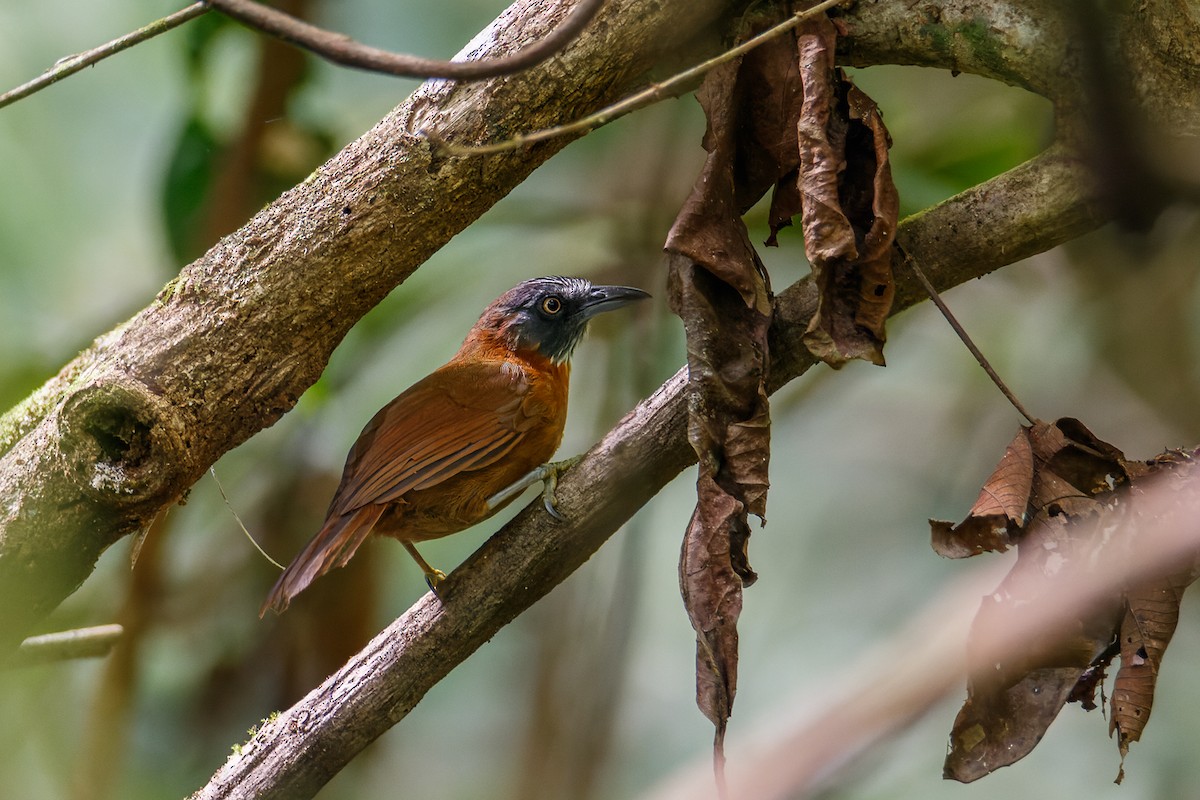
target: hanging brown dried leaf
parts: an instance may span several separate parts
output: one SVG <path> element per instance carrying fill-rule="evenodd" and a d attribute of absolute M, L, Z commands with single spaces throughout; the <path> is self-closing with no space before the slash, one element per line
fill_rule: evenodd
<path fill-rule="evenodd" d="M 970 515 L 942 545 L 964 549 L 1017 542 L 1017 561 L 995 592 L 983 600 L 972 629 L 971 653 L 1022 614 L 1022 609 L 1052 601 L 1053 582 L 1089 571 L 1097 542 L 1082 533 L 1088 530 L 1070 523 L 1085 516 L 1115 513 L 1094 496 L 1123 481 L 1127 474 L 1122 453 L 1099 440 L 1076 420 L 1063 419 L 1051 424 L 1041 422 L 1020 431 L 981 493 Z M 943 775 L 967 783 L 1022 758 L 1030 752 L 1093 664 L 1108 654 L 1122 606 L 1117 591 L 1068 628 L 1052 636 L 1026 642 L 1022 650 L 1002 660 L 985 663 L 972 654 L 967 700 L 954 725 Z M 991 524 L 999 529 L 991 540 L 977 529 Z M 939 529 L 934 523 L 936 550 Z M 1114 474 L 1112 481 L 1100 479 Z"/>
<path fill-rule="evenodd" d="M 682 593 L 697 636 L 697 690 L 699 706 L 716 725 L 718 753 L 736 689 L 736 623 L 743 588 L 757 579 L 748 561 L 749 515 L 765 517 L 768 480 L 770 422 L 765 382 L 768 362 L 767 336 L 772 304 L 769 280 L 740 217 L 772 186 L 771 239 L 804 207 L 802 116 L 815 101 L 805 97 L 800 72 L 804 60 L 795 34 L 771 41 L 709 72 L 697 93 L 709 123 L 703 143 L 709 157 L 668 238 L 670 304 L 684 322 L 688 345 L 689 385 L 689 438 L 699 458 L 698 502 L 684 542 L 680 576 Z M 886 264 L 895 225 L 895 191 L 879 190 L 888 174 L 886 132 L 871 101 L 846 83 L 829 101 L 839 103 L 839 118 L 853 120 L 849 147 L 841 146 L 838 169 L 856 177 L 843 187 L 844 202 L 856 221 L 871 219 L 849 234 L 856 255 L 847 261 L 849 271 L 862 277 L 871 298 L 850 303 L 826 318 L 838 321 L 848 314 L 873 333 L 871 341 L 882 343 L 882 322 L 891 304 L 891 277 L 860 263 L 864 260 Z M 830 299 L 846 294 L 833 285 L 849 274 L 844 268 L 827 288 Z M 883 220 L 891 207 L 891 225 Z M 778 20 L 761 19 L 762 27 Z"/>
<path fill-rule="evenodd" d="M 1006 688 L 984 695 L 972 691 L 958 714 L 950 737 L 950 751 L 944 765 L 943 778 L 971 782 L 1002 766 L 1009 765 L 1030 752 L 1040 740 L 1042 733 L 1054 719 L 1078 679 L 1079 671 L 1071 668 L 1045 668 L 1029 673 L 1020 681 Z M 1002 728 L 1005 720 L 1018 720 L 1022 723 L 1013 731 Z"/>
<path fill-rule="evenodd" d="M 797 193 L 801 200 L 806 251 L 819 292 L 819 306 L 804 339 L 812 354 L 836 368 L 856 357 L 882 365 L 886 321 L 895 294 L 890 255 L 898 220 L 898 195 L 891 176 L 888 154 L 890 139 L 876 104 L 834 66 L 836 29 L 828 17 L 818 17 L 801 24 L 797 30 L 804 101 L 798 127 L 800 160 Z M 771 225 L 777 224 L 773 207 Z"/>
<path fill-rule="evenodd" d="M 1130 465 L 1119 450 L 1094 436 L 1081 422 L 1072 418 L 1061 418 L 1052 424 L 1040 423 L 1029 428 L 1036 468 L 1032 502 L 1035 508 L 1046 508 L 1052 513 L 1064 513 L 1072 515 L 1093 509 L 1086 499 L 1109 491 L 1119 485 L 1124 485 L 1130 479 Z"/>
<path fill-rule="evenodd" d="M 1088 611 L 1054 632 L 1024 640 L 1020 651 L 986 661 L 975 652 L 997 632 L 1011 626 L 1029 608 L 1053 602 L 1056 582 L 1088 582 L 1100 563 L 1126 558 L 1149 526 L 1167 524 L 1173 510 L 1139 508 L 1137 486 L 1150 475 L 1168 472 L 1174 478 L 1194 464 L 1190 456 L 1161 457 L 1148 464 L 1128 462 L 1118 449 L 1098 439 L 1077 420 L 1063 418 L 1052 424 L 1040 423 L 1025 429 L 1033 463 L 1028 528 L 1009 530 L 1018 552 L 1016 563 L 994 593 L 984 599 L 973 626 L 967 700 L 955 721 L 944 771 L 946 777 L 969 782 L 1020 759 L 1034 747 L 1066 701 L 1080 701 L 1086 709 L 1095 708 L 1095 688 L 1118 649 L 1123 657 L 1114 692 L 1112 728 L 1116 731 L 1123 760 L 1130 742 L 1137 740 L 1149 715 L 1158 666 L 1175 625 L 1182 590 L 1200 575 L 1200 560 L 1190 563 L 1172 575 L 1157 578 L 1124 593 L 1118 586 L 1103 594 Z M 1021 492 L 996 503 L 985 489 L 975 508 L 1010 523 Z M 987 486 L 1001 475 L 1018 476 L 1022 454 L 1015 439 Z M 1007 488 L 1023 485 L 1023 477 L 1000 481 Z"/>
<path fill-rule="evenodd" d="M 973 556 L 986 551 L 1004 551 L 1016 541 L 1026 521 L 1038 509 L 1046 509 L 1052 514 L 1065 513 L 1073 515 L 1091 510 L 1088 498 L 1128 481 L 1128 466 L 1119 450 L 1099 440 L 1076 419 L 1063 418 L 1052 424 L 1042 422 L 1020 429 L 994 472 L 985 483 L 967 518 L 956 526 L 944 521 L 930 520 L 934 551 L 945 557 L 960 558 Z"/>
<path fill-rule="evenodd" d="M 732 567 L 734 542 L 740 539 L 743 547 L 748 532 L 740 530 L 746 523 L 745 511 L 741 504 L 719 488 L 711 478 L 703 476 L 698 484 L 700 500 L 689 524 L 681 553 L 680 568 L 680 588 L 689 617 L 697 635 L 696 674 L 697 705 L 716 727 L 719 748 L 736 691 L 738 633 L 736 626 L 742 607 L 742 583 Z"/>
<path fill-rule="evenodd" d="M 716 728 L 714 748 L 720 755 L 725 727 L 736 694 L 737 628 L 743 589 L 757 578 L 748 561 L 749 514 L 765 517 L 770 447 L 770 417 L 765 382 L 768 362 L 767 335 L 771 312 L 770 283 L 740 215 L 795 165 L 798 155 L 786 143 L 799 103 L 791 103 L 796 70 L 785 38 L 710 71 L 697 94 L 709 121 L 704 143 L 708 158 L 668 237 L 670 302 L 685 324 L 689 370 L 689 439 L 699 458 L 696 507 L 684 539 L 680 564 L 681 593 L 697 637 L 697 703 Z"/>
<path fill-rule="evenodd" d="M 766 339 L 769 316 L 746 306 L 739 294 L 703 267 L 671 257 L 669 291 L 674 310 L 683 318 L 688 342 L 689 384 L 689 438 L 700 459 L 697 506 L 700 524 L 712 519 L 712 528 L 727 531 L 723 506 L 708 515 L 706 506 L 716 495 L 703 490 L 706 480 L 735 500 L 744 523 L 748 513 L 764 518 L 769 484 L 770 424 L 768 400 L 765 388 L 767 356 Z M 741 586 L 751 584 L 756 578 L 747 561 L 746 548 L 749 526 L 737 527 L 746 532 L 728 548 Z"/>
<path fill-rule="evenodd" d="M 931 520 L 933 549 L 940 555 L 949 558 L 965 558 L 987 551 L 1005 551 L 1014 542 L 1014 538 L 1024 525 L 1032 489 L 1034 462 L 1028 429 L 1022 427 L 1009 445 L 997 468 L 984 484 L 976 501 L 965 520 L 956 527 L 948 522 Z"/>
<path fill-rule="evenodd" d="M 1014 624 L 1024 610 L 1045 602 L 1053 602 L 1052 583 L 1090 569 L 1091 545 L 1063 515 L 1051 516 L 1042 509 L 1032 520 L 1018 546 L 1017 561 L 995 592 L 984 598 L 973 625 L 969 650 L 968 698 L 955 721 L 951 734 L 951 746 L 944 765 L 944 776 L 967 783 L 1024 758 L 1040 740 L 1090 665 L 1109 648 L 1121 609 L 1119 592 L 1093 608 L 1090 614 L 1052 636 L 1026 640 L 1022 650 L 1002 659 L 985 660 L 975 653 L 982 642 L 992 641 L 999 632 Z"/>
<path fill-rule="evenodd" d="M 725 727 L 736 693 L 737 655 L 737 625 L 743 587 L 756 580 L 746 555 L 749 534 L 748 513 L 765 514 L 769 452 L 769 416 L 763 387 L 767 316 L 747 307 L 738 293 L 700 266 L 672 262 L 672 298 L 688 332 L 690 399 L 689 437 L 700 457 L 696 508 L 685 535 L 680 564 L 681 593 L 697 637 L 697 703 L 716 727 L 715 752 L 721 754 Z"/>
<path fill-rule="evenodd" d="M 1156 581 L 1135 587 L 1127 593 L 1127 608 L 1120 629 L 1121 666 L 1114 682 L 1109 732 L 1116 733 L 1122 764 L 1131 743 L 1139 740 L 1150 716 L 1158 674 L 1164 652 L 1172 637 L 1178 622 L 1180 606 L 1184 592 L 1200 575 L 1195 564 L 1189 564 L 1178 572 Z"/>

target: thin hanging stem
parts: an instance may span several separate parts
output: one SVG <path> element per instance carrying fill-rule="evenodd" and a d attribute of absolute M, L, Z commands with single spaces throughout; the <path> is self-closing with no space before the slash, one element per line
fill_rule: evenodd
<path fill-rule="evenodd" d="M 269 555 L 259 544 L 248 530 L 228 499 L 218 478 L 215 472 L 215 467 L 210 466 L 209 471 L 214 481 L 223 500 L 244 534 L 258 552 L 268 561 L 280 570 L 284 570 L 285 567 Z"/>
<path fill-rule="evenodd" d="M 935 288 L 927 278 L 914 259 L 901 247 L 905 262 L 949 324 L 989 377 L 1004 396 L 1023 417 L 1031 424 L 1037 424 L 1038 420 L 1030 414 L 1001 378 L 946 305 Z"/>
<path fill-rule="evenodd" d="M 728 800 L 729 796 L 725 772 L 726 760 L 724 749 L 724 740 L 725 724 L 721 723 L 714 739 L 713 756 L 713 765 L 714 781 L 718 800 Z"/>

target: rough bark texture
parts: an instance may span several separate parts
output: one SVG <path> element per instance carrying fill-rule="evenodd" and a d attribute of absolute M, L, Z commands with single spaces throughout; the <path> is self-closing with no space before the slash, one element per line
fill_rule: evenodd
<path fill-rule="evenodd" d="M 0 585 L 0 654 L 13 649 L 34 624 L 86 579 L 102 551 L 121 537 L 144 528 L 178 498 L 224 453 L 279 418 L 320 375 L 332 351 L 352 325 L 431 255 L 566 143 L 565 139 L 488 158 L 438 158 L 418 130 L 431 130 L 444 140 L 469 143 L 495 139 L 573 119 L 637 87 L 646 69 L 684 47 L 730 3 L 718 0 L 666 6 L 653 0 L 612 0 L 588 29 L 557 58 L 527 73 L 475 84 L 430 81 L 382 122 L 189 266 L 140 314 L 96 342 L 0 424 Z M 469 46 L 463 57 L 505 53 L 553 28 L 570 4 L 519 0 Z"/>

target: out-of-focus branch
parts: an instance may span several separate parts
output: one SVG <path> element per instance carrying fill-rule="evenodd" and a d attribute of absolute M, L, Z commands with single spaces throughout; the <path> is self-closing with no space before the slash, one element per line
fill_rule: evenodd
<path fill-rule="evenodd" d="M 6 668 L 24 667 L 65 660 L 105 656 L 124 634 L 123 627 L 118 623 L 56 632 L 27 638 L 19 647 L 15 656 L 3 663 Z"/>
<path fill-rule="evenodd" d="M 1089 535 L 1087 526 L 1103 527 L 1111 521 L 1086 517 L 1077 522 L 1080 540 L 1100 543 L 1088 567 L 1042 577 L 1040 585 L 1027 588 L 1042 600 L 985 627 L 970 627 L 981 598 L 992 593 L 1007 563 L 985 565 L 940 592 L 897 633 L 865 654 L 848 669 L 841 666 L 829 681 L 818 680 L 819 692 L 802 692 L 787 703 L 797 710 L 786 734 L 779 734 L 779 719 L 774 720 L 769 734 L 742 737 L 752 742 L 732 757 L 728 778 L 730 799 L 778 800 L 816 796 L 834 774 L 885 737 L 916 721 L 949 693 L 960 691 L 966 678 L 968 631 L 971 635 L 971 659 L 980 664 L 1006 663 L 1028 650 L 1029 643 L 1064 634 L 1116 592 L 1179 570 L 1182 564 L 1195 562 L 1200 544 L 1200 472 L 1193 461 L 1165 468 L 1137 490 L 1136 509 L 1112 541 L 1111 531 Z M 645 796 L 645 800 L 716 800 L 708 763 L 696 761 Z"/>
<path fill-rule="evenodd" d="M 323 29 L 253 0 L 205 0 L 205 4 L 250 27 L 304 49 L 331 62 L 348 67 L 403 77 L 477 80 L 511 74 L 536 65 L 552 57 L 570 44 L 596 15 L 605 0 L 578 0 L 576 7 L 564 16 L 558 26 L 536 43 L 523 47 L 510 55 L 476 60 L 446 61 L 392 52 L 362 44 L 343 35 Z"/>
<path fill-rule="evenodd" d="M 34 79 L 0 95 L 0 108 L 9 105 L 106 58 L 176 27 L 207 12 L 209 8 L 205 2 L 196 2 L 175 13 L 151 23 L 139 29 L 93 49 L 59 59 L 53 67 Z"/>

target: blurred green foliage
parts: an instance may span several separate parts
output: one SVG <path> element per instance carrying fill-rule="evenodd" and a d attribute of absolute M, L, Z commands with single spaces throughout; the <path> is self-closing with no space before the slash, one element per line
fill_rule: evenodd
<path fill-rule="evenodd" d="M 250 549 L 207 478 L 156 529 L 132 572 L 127 543 L 114 547 L 46 629 L 123 620 L 136 634 L 127 652 L 107 659 L 0 674 L 0 795 L 27 799 L 185 796 L 203 783 L 258 720 L 293 701 L 424 591 L 421 575 L 385 542 L 279 621 L 254 615 L 274 572 Z M 572 145 L 439 254 L 356 326 L 293 413 L 225 458 L 217 467 L 235 507 L 276 558 L 285 559 L 315 530 L 348 446 L 375 409 L 449 356 L 484 304 L 511 285 L 535 274 L 575 273 L 644 286 L 657 296 L 641 317 L 603 321 L 578 354 L 565 454 L 579 452 L 683 363 L 681 332 L 665 308 L 660 246 L 701 162 L 703 119 L 686 97 L 637 114 Z M 771 523 L 752 538 L 751 558 L 763 579 L 746 595 L 739 695 L 728 738 L 731 758 L 753 729 L 783 725 L 797 707 L 814 704 L 841 666 L 891 630 L 960 569 L 929 551 L 926 517 L 960 518 L 1019 422 L 930 308 L 920 308 L 892 325 L 886 370 L 855 363 L 837 374 L 817 369 L 776 396 Z M 16 402 L 90 341 L 136 311 L 212 240 L 192 240 L 220 175 L 221 155 L 254 120 L 244 118 L 260 68 L 255 36 L 204 20 L 139 47 L 0 113 L 0 405 Z M 323 798 L 436 798 L 633 797 L 692 759 L 706 758 L 712 731 L 693 705 L 693 641 L 677 595 L 674 562 L 690 508 L 690 474 L 673 483 L 588 565 L 434 689 L 411 715 L 329 785 Z M 948 300 L 1028 406 L 1046 418 L 1072 414 L 1133 456 L 1196 442 L 1196 284 L 1196 216 L 1173 211 L 1150 236 L 1133 242 L 1104 232 L 950 293 Z M 987 81 L 921 69 L 873 68 L 854 75 L 882 108 L 894 139 L 894 168 L 906 214 L 943 199 L 1034 155 L 1052 133 L 1047 102 Z M 0 4 L 0 84 L 16 86 L 58 58 L 137 27 L 165 10 L 143 0 L 83 3 Z M 287 96 L 285 125 L 294 126 L 293 180 L 387 112 L 416 84 L 309 63 Z M 970 788 L 971 797 L 1111 795 L 1117 757 L 1102 720 L 1070 708 L 1031 758 Z M 1200 778 L 1183 742 L 1194 738 L 1196 691 L 1181 673 L 1197 653 L 1196 614 L 1187 606 L 1160 683 L 1161 708 L 1131 757 L 1121 800 L 1175 795 Z M 314 7 L 319 21 L 377 45 L 432 54 L 452 53 L 499 9 L 480 0 L 447 7 L 347 0 Z M 966 790 L 940 782 L 940 764 L 955 697 L 838 781 L 829 797 L 958 797 Z M 797 228 L 764 256 L 778 288 L 806 273 Z M 428 545 L 431 561 L 454 566 L 501 523 Z M 1172 321 L 1170 342 L 1147 333 L 1164 314 Z M 265 201 L 261 182 L 247 190 L 251 209 Z M 766 238 L 764 213 L 750 219 L 758 241 Z"/>

